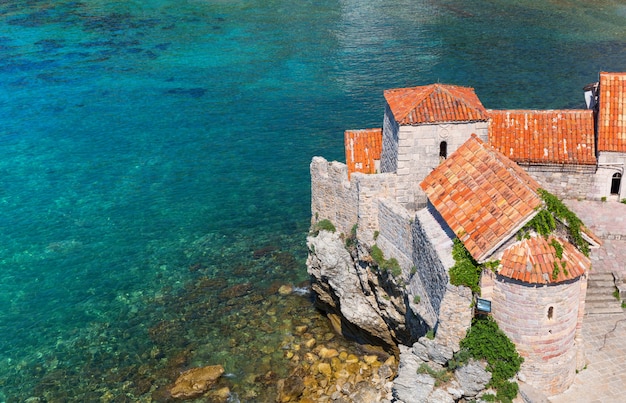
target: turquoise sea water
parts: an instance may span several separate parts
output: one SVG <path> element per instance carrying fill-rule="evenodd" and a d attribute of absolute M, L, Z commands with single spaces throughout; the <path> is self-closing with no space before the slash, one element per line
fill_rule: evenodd
<path fill-rule="evenodd" d="M 617 1 L 387 1 L 165 0 L 126 1 L 4 0 L 0 5 L 0 402 L 20 402 L 34 396 L 43 401 L 146 401 L 162 399 L 162 391 L 184 368 L 221 363 L 231 375 L 231 388 L 242 401 L 270 400 L 273 384 L 254 380 L 270 370 L 282 376 L 289 367 L 279 348 L 291 328 L 301 322 L 324 333 L 328 327 L 305 296 L 277 294 L 280 284 L 306 285 L 306 236 L 310 217 L 308 164 L 314 154 L 343 161 L 343 130 L 381 126 L 384 89 L 440 82 L 472 86 L 487 108 L 558 108 L 583 106 L 582 86 L 596 80 L 599 71 L 626 71 L 626 6 Z"/>

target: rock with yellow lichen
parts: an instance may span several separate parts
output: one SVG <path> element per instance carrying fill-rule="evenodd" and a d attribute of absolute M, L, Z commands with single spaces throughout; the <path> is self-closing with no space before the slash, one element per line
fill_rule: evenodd
<path fill-rule="evenodd" d="M 224 372 L 224 368 L 220 365 L 213 365 L 204 367 L 194 368 L 184 372 L 179 376 L 170 390 L 170 393 L 173 398 L 181 398 L 183 399 L 195 397 L 203 394 L 209 390 L 209 388 L 215 384 Z"/>

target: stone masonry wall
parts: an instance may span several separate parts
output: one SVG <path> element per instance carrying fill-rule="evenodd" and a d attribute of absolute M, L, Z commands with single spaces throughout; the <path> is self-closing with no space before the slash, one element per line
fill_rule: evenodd
<path fill-rule="evenodd" d="M 622 175 L 620 194 L 616 197 L 620 200 L 626 198 L 626 153 L 606 152 L 601 152 L 598 159 L 599 168 L 596 174 L 594 189 L 594 199 L 599 199 L 602 197 L 610 197 L 612 177 L 615 173 L 621 173 Z"/>
<path fill-rule="evenodd" d="M 373 245 L 374 241 L 374 233 L 379 230 L 379 222 L 378 201 L 380 198 L 395 199 L 395 184 L 396 176 L 392 174 L 372 174 L 352 173 L 351 178 L 352 186 L 356 187 L 358 194 L 358 228 L 357 228 L 359 240 L 369 246 Z"/>
<path fill-rule="evenodd" d="M 558 170 L 550 170 L 546 168 L 538 167 L 528 167 L 521 165 L 544 189 L 562 199 L 585 199 L 589 198 L 593 199 L 595 176 L 593 170 L 588 169 L 584 169 L 577 171 L 562 172 Z"/>
<path fill-rule="evenodd" d="M 577 349 L 576 340 L 582 288 L 578 280 L 554 285 L 534 287 L 499 276 L 493 282 L 492 313 L 499 326 L 515 344 L 518 351 L 525 359 L 519 372 L 526 382 L 549 395 L 559 394 L 567 389 L 573 382 L 577 366 Z"/>
<path fill-rule="evenodd" d="M 432 329 L 437 326 L 441 305 L 449 285 L 447 270 L 455 263 L 451 257 L 452 240 L 453 236 L 441 226 L 446 224 L 433 216 L 433 212 L 426 209 L 420 211 L 417 215 L 413 216 L 401 205 L 391 200 L 380 200 L 378 209 L 379 213 L 378 221 L 380 225 L 380 231 L 376 243 L 382 250 L 386 258 L 396 258 L 403 270 L 402 276 L 405 281 L 409 307 L 416 316 L 420 318 Z"/>
<path fill-rule="evenodd" d="M 310 165 L 311 182 L 312 189 L 311 194 L 312 224 L 324 219 L 329 219 L 340 233 L 349 234 L 352 228 L 357 222 L 358 195 L 356 187 L 351 185 L 348 178 L 346 165 L 335 161 L 329 162 L 325 159 L 321 157 L 314 157 Z"/>
<path fill-rule="evenodd" d="M 392 200 L 379 200 L 379 215 L 380 231 L 375 244 L 380 247 L 387 259 L 396 258 L 402 269 L 402 279 L 406 285 L 406 300 L 413 318 L 417 322 L 433 329 L 437 323 L 437 312 L 430 301 L 429 284 L 424 282 L 422 277 L 412 270 L 415 265 L 413 259 L 413 247 L 414 243 L 413 234 L 413 219 L 407 210 Z M 419 302 L 415 299 L 419 296 Z"/>
<path fill-rule="evenodd" d="M 419 186 L 420 182 L 441 162 L 440 153 L 440 144 L 445 141 L 448 156 L 466 141 L 474 133 L 483 140 L 487 141 L 488 132 L 487 122 L 469 122 L 465 123 L 454 123 L 412 126 L 401 126 L 398 135 L 398 156 L 397 166 L 398 184 L 396 200 L 401 204 L 409 209 L 417 210 L 427 205 L 427 198 Z"/>
<path fill-rule="evenodd" d="M 411 229 L 412 233 L 412 261 L 434 311 L 438 316 L 448 282 L 448 269 L 455 263 L 451 257 L 452 243 L 452 238 L 442 227 L 442 223 L 427 209 L 422 209 L 417 215 Z"/>
<path fill-rule="evenodd" d="M 382 173 L 395 173 L 397 169 L 398 157 L 398 138 L 399 126 L 395 120 L 388 104 L 385 104 L 385 109 L 383 125 L 383 140 L 380 167 Z"/>

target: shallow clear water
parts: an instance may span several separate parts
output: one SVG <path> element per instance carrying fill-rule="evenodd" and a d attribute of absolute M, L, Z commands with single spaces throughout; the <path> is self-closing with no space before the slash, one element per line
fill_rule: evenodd
<path fill-rule="evenodd" d="M 598 72 L 626 70 L 626 10 L 618 1 L 394 1 L 220 1 L 4 0 L 0 5 L 0 374 L 0 401 L 23 401 L 33 396 L 59 401 L 159 399 L 159 391 L 185 367 L 222 363 L 234 375 L 232 389 L 243 396 L 255 386 L 258 402 L 273 385 L 259 385 L 253 377 L 270 369 L 281 374 L 289 368 L 278 348 L 297 323 L 305 322 L 322 333 L 328 330 L 305 296 L 276 294 L 279 284 L 299 284 L 307 279 L 305 238 L 310 217 L 308 164 L 313 155 L 342 160 L 343 130 L 381 126 L 384 89 L 441 82 L 472 86 L 487 108 L 555 108 L 583 106 L 582 86 L 597 79 Z"/>

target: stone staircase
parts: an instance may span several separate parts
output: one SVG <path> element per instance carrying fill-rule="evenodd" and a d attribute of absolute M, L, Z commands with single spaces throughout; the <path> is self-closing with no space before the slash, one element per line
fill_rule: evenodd
<path fill-rule="evenodd" d="M 615 283 L 615 279 L 612 273 L 601 273 L 591 272 L 589 276 L 585 307 L 585 313 L 589 315 L 596 314 L 616 314 L 625 311 L 621 307 L 621 302 L 615 298 L 614 294 L 617 290 Z"/>

